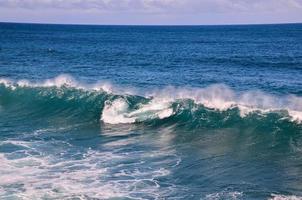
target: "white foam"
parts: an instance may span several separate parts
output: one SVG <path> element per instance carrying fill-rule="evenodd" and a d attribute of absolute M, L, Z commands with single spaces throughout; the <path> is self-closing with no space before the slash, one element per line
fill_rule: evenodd
<path fill-rule="evenodd" d="M 123 95 L 125 93 L 129 94 L 133 93 L 131 89 L 127 89 L 125 92 L 121 92 L 125 90 L 117 87 L 114 87 L 111 83 L 107 82 L 100 82 L 93 84 L 87 84 L 80 82 L 76 80 L 71 76 L 67 74 L 62 74 L 58 76 L 50 79 L 47 79 L 43 81 L 34 82 L 24 79 L 16 81 L 14 81 L 10 79 L 6 79 L 4 78 L 0 79 L 0 84 L 4 84 L 7 87 L 14 89 L 17 87 L 61 87 L 63 86 L 70 87 L 78 89 L 93 90 L 98 91 L 104 91 L 108 93 L 112 93 L 115 92 L 119 93 L 120 91 Z"/>
<path fill-rule="evenodd" d="M 136 121 L 144 121 L 147 117 L 163 119 L 173 115 L 173 111 L 170 107 L 171 103 L 180 99 L 192 99 L 195 103 L 204 105 L 209 108 L 224 111 L 235 107 L 239 108 L 241 117 L 244 117 L 253 112 L 258 111 L 263 113 L 284 111 L 292 121 L 302 122 L 302 97 L 293 95 L 279 96 L 270 95 L 260 91 L 248 91 L 239 93 L 235 93 L 231 88 L 221 84 L 213 85 L 203 88 L 183 88 L 167 87 L 157 90 L 141 92 L 134 89 L 116 87 L 108 82 L 100 82 L 93 84 L 84 84 L 77 81 L 70 75 L 63 74 L 51 79 L 40 82 L 33 82 L 26 80 L 15 81 L 4 78 L 0 79 L 0 84 L 2 84 L 13 89 L 18 86 L 21 87 L 60 87 L 65 86 L 88 90 L 104 91 L 108 93 L 121 94 L 141 95 L 153 99 L 149 104 L 143 105 L 135 111 L 129 111 L 126 102 L 121 102 L 122 100 L 117 100 L 117 102 L 106 105 L 102 117 L 106 123 L 132 123 Z"/>
<path fill-rule="evenodd" d="M 107 170 L 100 168 L 101 169 L 96 168 L 83 159 L 82 162 L 72 161 L 64 162 L 59 165 L 54 165 L 50 162 L 51 158 L 43 157 L 45 158 L 32 157 L 28 157 L 20 159 L 12 160 L 7 159 L 0 153 L 0 160 L 2 167 L 0 170 L 1 174 L 0 188 L 2 188 L 1 195 L 2 197 L 9 196 L 21 197 L 21 199 L 63 198 L 69 196 L 82 196 L 86 195 L 92 197 L 105 197 L 103 198 L 119 197 L 123 194 L 116 190 L 110 185 L 105 184 L 101 186 L 94 182 L 95 177 L 104 175 Z M 18 187 L 18 185 L 23 188 L 19 190 L 16 188 L 14 194 L 5 191 L 5 188 L 13 187 Z M 84 168 L 81 170 L 75 170 L 69 169 L 69 167 L 80 168 Z"/>
<path fill-rule="evenodd" d="M 60 75 L 58 76 L 53 79 L 48 79 L 42 83 L 42 86 L 47 87 L 54 87 L 52 86 L 60 87 L 64 85 L 70 86 L 73 87 L 79 87 L 78 81 L 77 83 L 74 79 L 74 78 L 68 75 Z"/>
<path fill-rule="evenodd" d="M 288 114 L 290 115 L 292 120 L 298 122 L 300 122 L 301 124 L 302 120 L 302 112 L 300 111 L 298 111 L 288 110 Z"/>
<path fill-rule="evenodd" d="M 170 117 L 172 114 L 173 116 L 173 109 L 169 108 L 170 109 L 165 109 L 161 111 L 160 111 L 157 113 L 159 118 L 162 119 Z"/>
<path fill-rule="evenodd" d="M 115 89 L 112 84 L 108 82 L 103 82 L 105 83 L 99 83 L 92 85 L 91 89 L 92 88 L 94 90 L 100 91 L 98 90 L 100 90 L 104 91 L 108 93 L 114 93 L 112 92 L 116 90 Z"/>
<path fill-rule="evenodd" d="M 108 101 L 106 101 L 105 104 L 102 114 L 101 120 L 105 122 L 106 123 L 114 124 L 125 123 L 133 123 L 135 122 L 135 118 L 129 117 L 127 115 L 128 107 L 129 107 L 126 101 L 122 99 L 118 99 L 112 102 Z"/>
<path fill-rule="evenodd" d="M 177 99 L 191 99 L 195 101 L 195 103 L 203 104 L 205 106 L 209 108 L 217 109 L 222 110 L 226 110 L 233 106 L 237 102 L 234 102 L 235 98 L 235 93 L 231 89 L 224 85 L 214 85 L 204 88 L 183 88 L 167 87 L 163 89 L 150 92 L 147 93 L 146 96 L 150 96 L 163 101 L 174 101 Z"/>
<path fill-rule="evenodd" d="M 260 91 L 249 91 L 238 93 L 237 94 L 232 90 L 228 87 L 224 85 L 218 84 L 203 88 L 180 88 L 168 87 L 161 90 L 156 90 L 150 93 L 147 93 L 146 96 L 151 96 L 164 101 L 169 101 L 173 102 L 177 99 L 192 99 L 195 103 L 204 105 L 206 107 L 218 110 L 223 111 L 236 107 L 238 107 L 240 111 L 240 115 L 244 117 L 253 112 L 257 111 L 265 114 L 270 112 L 274 112 L 287 111 L 289 118 L 294 121 L 302 122 L 302 98 L 294 95 L 281 96 L 276 96 L 270 95 Z"/>
<path fill-rule="evenodd" d="M 0 78 L 0 84 L 2 84 L 6 87 L 10 87 L 13 91 L 15 88 L 16 87 L 12 84 L 14 84 L 12 80 L 5 78 Z"/>
<path fill-rule="evenodd" d="M 13 83 L 12 82 L 10 79 L 2 78 L 0 80 L 0 84 L 3 84 L 8 87 L 9 86 Z"/>
<path fill-rule="evenodd" d="M 240 199 L 243 195 L 243 193 L 242 192 L 238 192 L 236 191 L 232 192 L 222 191 L 223 192 L 214 193 L 206 195 L 205 199 L 210 200 L 217 200 L 224 199 L 235 200 Z"/>
<path fill-rule="evenodd" d="M 272 194 L 272 197 L 267 200 L 302 200 L 302 197 L 297 196 L 293 195 L 280 195 Z"/>
<path fill-rule="evenodd" d="M 140 122 L 147 120 L 153 119 L 157 118 L 162 119 L 169 117 L 174 114 L 173 110 L 171 106 L 170 102 L 166 101 L 154 100 L 150 101 L 148 104 L 141 104 L 138 109 L 131 111 L 129 108 L 127 101 L 124 99 L 120 98 L 110 102 L 112 101 L 106 101 L 105 104 L 102 114 L 101 120 L 106 123 L 113 124 L 129 123 Z"/>
<path fill-rule="evenodd" d="M 25 157 L 19 158 L 19 156 L 12 159 L 12 154 L 8 153 L 4 154 L 0 153 L 0 161 L 1 165 L 0 172 L 0 198 L 9 199 L 88 199 L 100 198 L 104 199 L 121 197 L 125 198 L 130 197 L 136 198 L 136 194 L 147 194 L 154 198 L 159 197 L 159 192 L 166 193 L 174 189 L 172 184 L 171 187 L 160 188 L 157 182 L 158 177 L 166 176 L 170 174 L 169 168 L 165 167 L 174 165 L 177 161 L 177 157 L 169 156 L 170 160 L 164 160 L 167 165 L 163 165 L 162 159 L 157 159 L 176 153 L 173 151 L 151 150 L 147 152 L 143 151 L 131 151 L 126 153 L 122 150 L 125 146 L 124 142 L 120 144 L 116 143 L 113 148 L 118 151 L 106 151 L 106 147 L 103 151 L 88 150 L 82 154 L 82 159 L 73 159 L 72 157 L 62 158 L 59 154 L 55 153 L 45 154 L 46 145 L 49 149 L 49 141 L 45 142 L 41 141 L 33 141 L 26 144 L 29 150 Z M 152 163 L 152 167 L 147 163 L 143 161 L 147 159 L 155 159 Z M 7 141 L 7 143 L 21 144 L 23 141 Z M 61 150 L 67 151 L 74 146 L 70 146 Z M 29 151 L 36 151 L 30 155 Z M 66 145 L 61 143 L 62 147 Z M 137 157 L 142 159 L 135 159 Z"/>

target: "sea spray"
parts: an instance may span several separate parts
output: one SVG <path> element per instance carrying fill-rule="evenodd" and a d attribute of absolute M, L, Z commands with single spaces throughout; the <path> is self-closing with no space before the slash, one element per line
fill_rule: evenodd
<path fill-rule="evenodd" d="M 106 123 L 118 124 L 119 123 L 138 123 L 155 119 L 163 119 L 179 115 L 189 108 L 188 113 L 193 113 L 201 109 L 209 109 L 217 113 L 228 112 L 238 109 L 238 114 L 242 119 L 253 113 L 258 113 L 264 115 L 270 113 L 275 113 L 279 115 L 279 119 L 287 119 L 300 123 L 302 119 L 302 97 L 292 95 L 276 96 L 259 91 L 254 91 L 236 92 L 229 87 L 224 85 L 213 85 L 203 88 L 179 88 L 169 87 L 158 90 L 138 92 L 130 95 L 127 89 L 123 90 L 119 87 L 115 87 L 107 83 L 103 85 L 100 82 L 96 88 L 96 84 L 82 84 L 70 76 L 60 75 L 60 76 L 37 83 L 33 83 L 27 80 L 17 81 L 2 79 L 0 83 L 1 86 L 0 101 L 3 108 L 5 102 L 9 104 L 24 102 L 28 102 L 30 97 L 29 106 L 36 105 L 39 101 L 43 107 L 43 102 L 49 104 L 48 106 L 60 106 L 65 105 L 67 109 L 69 106 L 74 107 L 74 112 L 87 112 L 84 108 L 88 108 L 90 112 L 99 113 L 99 119 Z M 192 114 L 191 121 L 196 121 L 196 114 Z M 111 88 L 119 88 L 117 92 Z M 63 102 L 60 105 L 56 103 L 58 101 Z M 188 102 L 193 105 L 188 107 Z M 117 93 L 121 91 L 127 91 L 125 92 Z"/>

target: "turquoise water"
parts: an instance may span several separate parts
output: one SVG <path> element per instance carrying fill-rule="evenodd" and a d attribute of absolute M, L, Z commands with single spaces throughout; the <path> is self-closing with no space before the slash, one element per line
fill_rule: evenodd
<path fill-rule="evenodd" d="M 239 26 L 93 26 L 16 24 L 0 23 L 0 199 L 290 199 L 302 199 L 302 24 Z"/>

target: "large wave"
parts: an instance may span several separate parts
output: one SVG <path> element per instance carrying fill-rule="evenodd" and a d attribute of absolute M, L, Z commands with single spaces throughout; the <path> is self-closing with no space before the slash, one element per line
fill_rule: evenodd
<path fill-rule="evenodd" d="M 268 94 L 260 91 L 254 91 L 236 92 L 227 86 L 219 84 L 210 86 L 203 88 L 180 88 L 170 87 L 149 91 L 142 91 L 113 86 L 108 83 L 84 84 L 67 75 L 61 75 L 57 77 L 40 82 L 31 82 L 27 80 L 21 80 L 15 81 L 8 79 L 0 79 L 0 113 L 6 110 L 12 110 L 15 112 L 26 112 L 39 117 L 44 116 L 49 116 L 74 117 L 80 120 L 86 120 L 97 119 L 109 124 L 134 123 L 176 123 L 180 125 L 203 126 L 224 126 L 241 122 L 245 120 L 262 120 L 275 123 L 282 121 L 290 122 L 294 124 L 301 124 L 302 120 L 302 97 L 292 95 L 280 96 Z"/>

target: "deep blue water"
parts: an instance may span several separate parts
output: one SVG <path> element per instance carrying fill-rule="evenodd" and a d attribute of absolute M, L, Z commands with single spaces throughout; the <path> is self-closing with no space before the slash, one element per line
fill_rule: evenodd
<path fill-rule="evenodd" d="M 97 26 L 20 24 L 0 23 L 0 199 L 290 199 L 302 199 L 302 24 L 226 26 Z"/>

